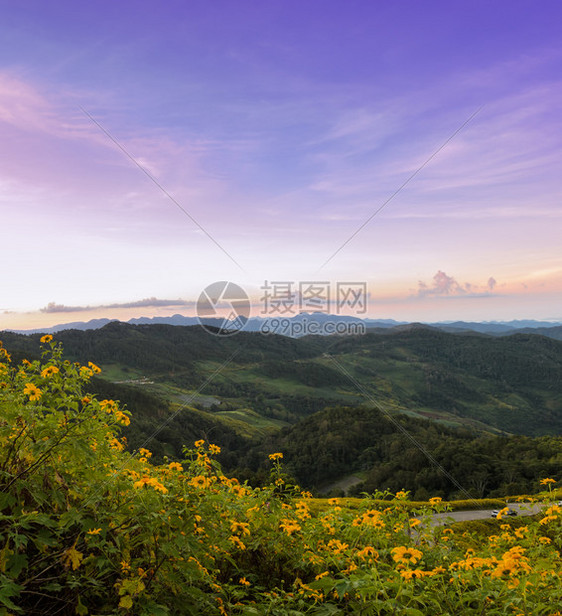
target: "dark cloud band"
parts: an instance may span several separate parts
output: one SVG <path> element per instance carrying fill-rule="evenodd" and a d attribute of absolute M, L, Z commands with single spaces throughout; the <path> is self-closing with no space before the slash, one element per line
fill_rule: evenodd
<path fill-rule="evenodd" d="M 68 306 L 61 304 L 57 304 L 53 302 L 48 303 L 46 307 L 39 310 L 43 313 L 58 313 L 83 312 L 101 309 L 119 309 L 151 307 L 192 307 L 196 304 L 194 301 L 159 299 L 153 297 L 133 302 L 108 304 L 104 305 L 88 306 Z"/>

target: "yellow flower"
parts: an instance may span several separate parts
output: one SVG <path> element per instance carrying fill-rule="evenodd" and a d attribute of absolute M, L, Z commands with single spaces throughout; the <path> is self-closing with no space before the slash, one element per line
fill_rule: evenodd
<path fill-rule="evenodd" d="M 126 426 L 130 425 L 130 420 L 128 416 L 126 414 L 119 410 L 118 409 L 115 413 L 115 417 L 119 423 Z"/>
<path fill-rule="evenodd" d="M 376 529 L 380 529 L 385 528 L 385 523 L 379 518 L 371 518 L 369 519 L 363 519 L 364 522 L 368 525 Z"/>
<path fill-rule="evenodd" d="M 363 559 L 366 558 L 372 558 L 376 560 L 379 556 L 378 552 L 372 547 L 371 546 L 367 546 L 360 551 L 356 553 L 358 557 Z"/>
<path fill-rule="evenodd" d="M 221 449 L 218 445 L 212 444 L 210 444 L 209 447 L 209 452 L 214 455 L 218 455 L 221 451 Z"/>
<path fill-rule="evenodd" d="M 237 547 L 242 550 L 246 550 L 246 545 L 242 542 L 238 536 L 233 535 L 227 539 L 233 544 L 233 546 Z"/>
<path fill-rule="evenodd" d="M 283 454 L 281 453 L 273 453 L 268 456 L 271 461 L 273 461 L 284 458 L 283 457 Z"/>
<path fill-rule="evenodd" d="M 408 495 L 409 492 L 405 491 L 400 491 L 396 493 L 395 498 L 401 500 L 407 499 Z"/>
<path fill-rule="evenodd" d="M 206 442 L 202 439 L 201 440 L 197 440 L 195 443 L 195 447 L 200 448 L 198 447 L 204 446 L 202 445 Z"/>
<path fill-rule="evenodd" d="M 98 535 L 101 531 L 103 529 L 99 528 L 96 528 L 98 529 L 91 529 L 87 531 L 87 534 L 90 535 Z"/>
<path fill-rule="evenodd" d="M 403 546 L 399 546 L 391 550 L 393 559 L 396 562 L 400 563 L 409 564 L 407 563 L 416 564 L 420 560 L 423 555 L 422 552 L 414 548 L 408 548 Z"/>
<path fill-rule="evenodd" d="M 503 556 L 503 558 L 522 559 L 524 558 L 523 555 L 526 550 L 526 549 L 521 546 L 517 545 L 515 545 L 506 552 Z"/>
<path fill-rule="evenodd" d="M 409 580 L 413 578 L 420 578 L 427 574 L 427 572 L 417 569 L 411 570 L 407 569 L 402 571 L 401 570 L 400 574 L 404 579 Z"/>
<path fill-rule="evenodd" d="M 82 377 L 89 377 L 93 376 L 93 371 L 89 368 L 85 366 L 82 366 L 80 369 L 80 373 Z"/>
<path fill-rule="evenodd" d="M 310 518 L 310 511 L 308 507 L 304 502 L 300 501 L 295 504 L 295 508 L 297 517 L 301 520 L 304 520 Z"/>
<path fill-rule="evenodd" d="M 250 535 L 249 523 L 233 521 L 231 524 L 231 532 L 240 536 L 246 535 Z"/>
<path fill-rule="evenodd" d="M 409 520 L 410 526 L 412 529 L 422 523 L 421 522 L 419 519 L 413 518 Z"/>
<path fill-rule="evenodd" d="M 53 336 L 51 335 L 44 335 L 44 336 L 40 338 L 40 342 L 46 344 L 44 343 L 49 343 L 53 340 Z"/>
<path fill-rule="evenodd" d="M 509 507 L 503 507 L 498 513 L 496 517 L 497 520 L 501 520 L 505 514 L 506 515 L 507 515 L 509 511 Z"/>
<path fill-rule="evenodd" d="M 152 486 L 155 490 L 159 491 L 165 494 L 168 492 L 167 488 L 160 483 L 156 478 L 151 478 L 145 474 L 141 479 L 133 484 L 133 487 L 138 489 L 148 485 Z"/>
<path fill-rule="evenodd" d="M 545 485 L 552 484 L 556 483 L 556 480 L 551 478 L 545 478 L 540 480 L 540 485 Z"/>
<path fill-rule="evenodd" d="M 349 547 L 349 544 L 341 542 L 340 540 L 336 539 L 332 539 L 328 542 L 327 547 L 333 550 L 335 554 L 337 554 L 341 553 Z"/>
<path fill-rule="evenodd" d="M 24 388 L 23 393 L 27 395 L 30 401 L 34 401 L 40 399 L 42 395 L 42 391 L 33 384 L 31 383 L 27 383 Z"/>
<path fill-rule="evenodd" d="M 287 519 L 282 519 L 279 525 L 281 529 L 285 532 L 290 536 L 295 532 L 301 531 L 301 526 L 293 520 Z"/>
<path fill-rule="evenodd" d="M 101 373 L 101 369 L 98 366 L 91 362 L 88 362 L 88 366 L 92 371 L 94 374 L 98 374 Z"/>
<path fill-rule="evenodd" d="M 55 366 L 48 366 L 48 367 L 42 370 L 41 375 L 42 378 L 46 378 L 58 373 L 59 373 L 59 368 Z"/>
<path fill-rule="evenodd" d="M 240 498 L 242 498 L 248 494 L 248 491 L 242 486 L 234 484 L 231 487 L 232 492 L 238 496 Z"/>
<path fill-rule="evenodd" d="M 210 468 L 210 462 L 208 457 L 206 453 L 200 453 L 200 451 L 197 455 L 196 464 L 203 467 L 208 468 Z"/>
<path fill-rule="evenodd" d="M 133 487 L 138 489 L 143 487 L 149 483 L 150 482 L 150 478 L 149 477 L 145 475 L 139 480 L 133 484 Z"/>
<path fill-rule="evenodd" d="M 433 497 L 429 499 L 429 503 L 432 507 L 433 506 L 440 504 L 442 502 L 442 498 L 440 497 Z"/>
<path fill-rule="evenodd" d="M 200 475 L 191 479 L 189 483 L 192 486 L 201 489 L 203 489 L 209 486 L 209 480 L 204 476 Z"/>
<path fill-rule="evenodd" d="M 123 451 L 124 447 L 124 444 L 120 442 L 117 438 L 113 438 L 109 440 L 109 444 L 111 448 L 119 451 Z"/>
<path fill-rule="evenodd" d="M 513 561 L 509 560 L 502 560 L 491 574 L 491 578 L 498 578 L 511 577 L 517 574 L 517 567 Z"/>
<path fill-rule="evenodd" d="M 108 413 L 112 413 L 116 406 L 116 403 L 112 400 L 102 400 L 101 402 L 100 400 L 100 405 L 101 409 Z"/>
<path fill-rule="evenodd" d="M 154 489 L 161 492 L 162 493 L 166 494 L 168 491 L 166 487 L 157 480 L 154 478 L 152 478 L 149 483 Z"/>
<path fill-rule="evenodd" d="M 246 586 L 250 586 L 250 582 L 245 579 L 247 578 L 243 577 L 239 579 L 239 583 Z"/>
<path fill-rule="evenodd" d="M 183 471 L 183 469 L 182 465 L 176 462 L 171 462 L 170 464 L 169 462 L 168 468 L 171 470 Z"/>
<path fill-rule="evenodd" d="M 547 537 L 543 536 L 542 536 L 538 538 L 539 542 L 543 544 L 543 545 L 547 545 L 551 543 L 551 539 Z"/>
<path fill-rule="evenodd" d="M 381 512 L 377 510 L 369 510 L 362 514 L 362 520 L 365 522 L 369 522 L 369 521 L 374 519 L 378 519 L 382 516 L 382 512 Z"/>
<path fill-rule="evenodd" d="M 141 447 L 139 450 L 139 455 L 148 459 L 149 458 L 152 456 L 152 451 L 151 453 L 148 449 Z"/>

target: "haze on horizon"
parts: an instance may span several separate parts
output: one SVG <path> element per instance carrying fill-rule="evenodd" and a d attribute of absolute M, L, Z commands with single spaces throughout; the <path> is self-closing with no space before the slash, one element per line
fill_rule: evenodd
<path fill-rule="evenodd" d="M 562 320 L 562 256 L 561 252 L 562 46 L 559 30 L 562 8 L 558 2 L 473 2 L 459 6 L 441 0 L 428 4 L 319 1 L 185 3 L 173 0 L 164 5 L 143 1 L 81 3 L 32 1 L 3 5 L 0 44 L 0 200 L 4 262 L 0 300 L 0 330 L 46 327 L 71 321 L 194 313 L 193 306 L 203 288 L 218 280 L 232 280 L 245 287 L 258 311 L 264 281 L 365 281 L 369 289 L 368 317 L 415 321 L 536 319 Z"/>

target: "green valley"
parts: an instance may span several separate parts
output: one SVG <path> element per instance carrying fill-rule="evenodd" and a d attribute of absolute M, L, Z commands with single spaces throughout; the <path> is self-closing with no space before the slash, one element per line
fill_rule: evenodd
<path fill-rule="evenodd" d="M 364 336 L 290 338 L 243 332 L 228 338 L 212 336 L 200 328 L 162 325 L 131 325 L 113 322 L 98 330 L 66 330 L 56 335 L 70 359 L 84 363 L 92 361 L 102 367 L 102 374 L 92 382 L 98 395 L 126 403 L 136 420 L 125 431 L 131 449 L 149 445 L 157 459 L 180 457 L 182 446 L 199 438 L 216 442 L 224 449 L 220 459 L 225 469 L 258 484 L 264 481 L 263 453 L 273 450 L 285 451 L 288 470 L 301 485 L 318 490 L 354 473 L 355 491 L 406 487 L 422 499 L 428 494 L 463 496 L 436 465 L 448 469 L 471 495 L 481 497 L 506 490 L 523 492 L 540 475 L 556 473 L 560 466 L 562 423 L 562 342 L 531 333 L 497 337 L 473 333 L 449 333 L 426 326 L 415 325 L 370 331 Z M 18 356 L 38 356 L 39 335 L 26 336 L 4 332 L 1 338 Z"/>

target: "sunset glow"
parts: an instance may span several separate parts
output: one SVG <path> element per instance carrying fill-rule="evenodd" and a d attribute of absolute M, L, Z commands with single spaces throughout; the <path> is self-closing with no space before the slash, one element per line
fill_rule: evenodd
<path fill-rule="evenodd" d="M 562 175 L 559 170 L 562 147 L 562 46 L 559 29 L 562 7 L 552 0 L 536 5 L 524 2 L 420 3 L 305 2 L 149 2 L 43 3 L 36 0 L 4 6 L 0 58 L 0 208 L 3 254 L 0 329 L 28 329 L 104 317 L 126 320 L 141 316 L 192 315 L 199 292 L 215 280 L 233 280 L 246 289 L 258 310 L 263 281 L 366 281 L 370 292 L 368 317 L 414 321 L 539 319 L 562 320 Z"/>

